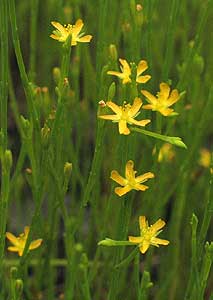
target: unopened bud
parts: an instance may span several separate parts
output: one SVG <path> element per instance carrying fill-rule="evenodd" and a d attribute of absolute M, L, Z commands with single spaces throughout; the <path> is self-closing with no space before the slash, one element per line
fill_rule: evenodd
<path fill-rule="evenodd" d="M 108 99 L 110 99 L 110 100 L 114 98 L 116 90 L 116 86 L 114 82 L 112 82 L 109 88 L 108 93 Z"/>
<path fill-rule="evenodd" d="M 72 170 L 72 163 L 66 162 L 64 166 L 64 173 L 65 177 L 70 178 Z"/>
<path fill-rule="evenodd" d="M 5 171 L 7 171 L 9 173 L 11 169 L 13 160 L 12 159 L 12 152 L 10 150 L 6 150 L 4 156 L 4 165 Z"/>
<path fill-rule="evenodd" d="M 139 13 L 143 8 L 143 6 L 141 4 L 137 4 L 136 7 L 136 9 Z"/>
<path fill-rule="evenodd" d="M 30 168 L 26 168 L 25 171 L 28 175 L 32 175 L 32 169 Z"/>
<path fill-rule="evenodd" d="M 23 290 L 23 281 L 21 279 L 17 279 L 15 282 L 15 286 L 16 294 L 18 298 L 19 299 L 22 294 Z"/>
<path fill-rule="evenodd" d="M 83 248 L 82 244 L 78 243 L 74 246 L 74 247 L 77 252 L 82 252 L 83 250 Z"/>
<path fill-rule="evenodd" d="M 100 107 L 106 107 L 106 102 L 104 100 L 100 100 L 98 103 Z"/>
<path fill-rule="evenodd" d="M 114 44 L 110 44 L 109 49 L 110 56 L 113 61 L 117 61 L 118 57 L 117 53 L 117 49 L 115 45 Z"/>
<path fill-rule="evenodd" d="M 47 125 L 46 123 L 43 128 L 41 130 L 41 136 L 42 142 L 43 144 L 47 144 L 49 137 L 50 133 L 50 129 Z"/>
<path fill-rule="evenodd" d="M 61 72 L 59 68 L 57 67 L 56 66 L 53 70 L 53 77 L 56 84 L 58 85 L 60 81 L 61 77 Z"/>
<path fill-rule="evenodd" d="M 17 275 L 18 271 L 16 267 L 11 267 L 10 270 L 10 274 L 11 278 L 16 279 L 17 277 Z"/>
<path fill-rule="evenodd" d="M 31 125 L 29 120 L 24 118 L 22 115 L 20 118 L 22 124 L 23 132 L 25 138 L 30 138 L 32 134 L 32 130 Z"/>

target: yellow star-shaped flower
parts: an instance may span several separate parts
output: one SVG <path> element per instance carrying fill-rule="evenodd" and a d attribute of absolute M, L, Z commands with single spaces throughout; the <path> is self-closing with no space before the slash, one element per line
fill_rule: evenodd
<path fill-rule="evenodd" d="M 8 247 L 8 250 L 12 252 L 18 252 L 18 256 L 22 256 L 25 246 L 28 236 L 30 228 L 28 227 L 30 226 L 26 226 L 24 229 L 24 233 L 21 234 L 17 237 L 12 234 L 13 233 L 7 232 L 6 231 L 6 235 L 7 239 L 14 245 Z M 41 245 L 42 241 L 42 239 L 38 239 L 36 240 L 35 240 L 30 243 L 29 250 L 32 250 L 37 248 Z"/>
<path fill-rule="evenodd" d="M 125 178 L 120 175 L 116 170 L 111 171 L 111 176 L 110 178 L 122 186 L 123 187 L 117 187 L 115 188 L 115 192 L 118 196 L 122 196 L 132 190 L 143 191 L 147 190 L 148 186 L 141 184 L 147 181 L 147 180 L 154 177 L 154 173 L 148 172 L 142 175 L 135 177 L 135 176 L 137 172 L 133 170 L 134 166 L 134 161 L 130 160 L 126 163 L 125 174 Z"/>
<path fill-rule="evenodd" d="M 138 121 L 134 119 L 137 116 L 142 105 L 142 103 L 141 99 L 136 97 L 134 100 L 133 105 L 127 104 L 124 102 L 123 106 L 119 106 L 111 101 L 107 101 L 106 104 L 114 113 L 115 111 L 115 115 L 102 115 L 98 116 L 99 118 L 107 120 L 111 120 L 114 122 L 118 122 L 119 132 L 121 134 L 127 135 L 130 134 L 130 130 L 128 129 L 127 124 L 132 124 L 140 126 L 145 126 L 151 121 L 148 119 Z"/>
<path fill-rule="evenodd" d="M 149 103 L 149 104 L 143 106 L 144 109 L 150 109 L 153 111 L 159 111 L 162 115 L 167 116 L 174 114 L 174 109 L 168 108 L 171 106 L 175 103 L 180 99 L 180 96 L 177 89 L 172 90 L 171 94 L 170 92 L 170 88 L 168 84 L 166 83 L 161 83 L 160 86 L 160 92 L 158 92 L 156 97 L 147 91 L 146 90 L 142 90 L 141 92 L 146 98 Z"/>
<path fill-rule="evenodd" d="M 131 68 L 128 62 L 124 59 L 121 59 L 120 57 L 119 61 L 121 65 L 120 67 L 121 71 L 122 72 L 112 71 L 108 71 L 107 74 L 109 75 L 113 75 L 119 77 L 122 81 L 123 84 L 126 84 L 131 82 L 132 80 L 131 78 L 132 72 Z M 141 75 L 144 71 L 148 69 L 148 66 L 146 61 L 145 60 L 141 60 L 138 65 L 137 68 L 136 82 L 139 83 L 145 83 L 152 77 L 149 75 Z"/>
<path fill-rule="evenodd" d="M 140 236 L 139 237 L 129 236 L 129 241 L 135 244 L 139 245 L 140 252 L 143 254 L 147 251 L 151 244 L 152 245 L 158 247 L 160 246 L 158 245 L 168 245 L 170 241 L 158 238 L 157 237 L 166 223 L 161 219 L 154 223 L 153 225 L 149 226 L 145 216 L 140 216 L 139 219 Z"/>
<path fill-rule="evenodd" d="M 77 42 L 87 43 L 88 41 L 89 43 L 92 38 L 92 36 L 90 35 L 82 35 L 85 33 L 80 33 L 84 25 L 83 21 L 80 19 L 78 19 L 75 24 L 76 25 L 67 24 L 69 25 L 62 25 L 58 22 L 56 22 L 54 21 L 50 23 L 58 30 L 54 30 L 50 37 L 61 42 L 65 42 L 69 35 L 72 35 L 71 46 L 73 46 L 77 45 Z"/>

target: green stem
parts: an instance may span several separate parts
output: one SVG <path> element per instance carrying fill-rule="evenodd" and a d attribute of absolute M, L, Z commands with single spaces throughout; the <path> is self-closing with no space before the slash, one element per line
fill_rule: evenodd
<path fill-rule="evenodd" d="M 16 17 L 16 10 L 14 0 L 8 0 L 9 6 L 10 17 L 12 33 L 14 49 L 15 49 L 16 56 L 19 69 L 22 82 L 26 96 L 29 114 L 35 123 L 36 128 L 39 128 L 39 121 L 35 106 L 33 102 L 32 88 L 27 75 L 21 51 L 20 43 L 19 39 L 18 32 Z"/>
<path fill-rule="evenodd" d="M 166 81 L 168 80 L 169 72 L 172 62 L 173 54 L 174 42 L 175 32 L 176 30 L 177 16 L 180 4 L 180 1 L 176 0 L 172 0 L 171 3 L 171 7 L 169 15 L 169 21 L 167 26 L 166 45 L 165 56 L 164 60 L 165 62 L 163 66 L 162 77 L 163 80 Z"/>
<path fill-rule="evenodd" d="M 8 92 L 8 6 L 6 0 L 2 0 L 0 3 L 0 7 L 1 43 L 1 67 L 0 96 L 0 111 L 1 133 L 1 139 L 2 137 L 1 146 L 1 189 L 0 210 L 0 279 L 2 276 L 2 265 L 4 254 L 5 238 L 5 234 L 7 218 L 8 205 L 10 184 L 9 180 L 10 174 L 10 169 L 5 163 L 5 152 L 7 148 L 7 114 Z"/>
<path fill-rule="evenodd" d="M 31 19 L 30 30 L 30 54 L 29 73 L 30 78 L 33 82 L 35 81 L 36 71 L 36 62 L 37 36 L 37 31 L 38 23 L 37 25 L 38 14 L 39 0 L 31 0 L 31 16 L 30 21 Z"/>

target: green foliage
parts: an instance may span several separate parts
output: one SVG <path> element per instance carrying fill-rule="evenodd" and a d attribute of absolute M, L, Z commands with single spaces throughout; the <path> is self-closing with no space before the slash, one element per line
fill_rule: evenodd
<path fill-rule="evenodd" d="M 0 0 L 0 126 L 1 191 L 0 196 L 0 299 L 23 300 L 41 299 L 92 300 L 115 300 L 119 299 L 132 300 L 166 299 L 171 300 L 198 300 L 211 299 L 210 290 L 213 280 L 211 269 L 213 257 L 212 244 L 209 240 L 212 233 L 211 225 L 213 204 L 212 177 L 213 96 L 212 82 L 213 72 L 213 34 L 212 29 L 213 0 L 200 1 L 114 0 L 48 0 L 44 2 L 37 0 Z M 169 83 L 172 90 L 177 88 L 181 99 L 174 104 L 176 113 L 167 118 L 156 111 L 141 109 L 142 117 L 137 119 L 151 119 L 145 130 L 129 123 L 130 135 L 119 135 L 117 123 L 97 118 L 103 111 L 107 101 L 112 101 L 120 106 L 124 102 L 132 104 L 135 97 L 140 97 L 145 105 L 147 101 L 140 91 L 145 89 L 155 96 L 161 82 Z M 171 243 L 166 247 L 150 247 L 145 254 L 140 253 L 138 246 L 128 241 L 128 235 L 137 235 L 138 217 L 144 215 L 153 224 L 161 217 L 167 222 L 163 235 Z M 122 173 L 128 160 L 133 160 L 139 175 L 150 171 L 156 174 L 147 191 L 131 191 L 119 198 L 114 192 L 115 184 L 110 178 L 110 171 L 115 170 Z M 63 44 L 49 37 L 54 29 L 51 25 L 51 21 L 74 24 L 79 17 L 85 23 L 80 38 L 90 33 L 93 37 L 90 43 L 79 43 L 71 47 L 74 37 L 71 33 Z M 5 233 L 10 230 L 16 237 L 26 225 L 30 227 L 22 257 L 7 251 L 5 244 Z M 118 58 L 127 59 L 132 69 L 131 82 L 122 85 L 122 79 L 107 74 L 108 70 L 121 72 Z M 146 60 L 148 64 L 147 74 L 152 78 L 146 83 L 136 83 L 137 67 L 141 60 Z M 43 239 L 41 246 L 29 252 L 32 240 Z"/>

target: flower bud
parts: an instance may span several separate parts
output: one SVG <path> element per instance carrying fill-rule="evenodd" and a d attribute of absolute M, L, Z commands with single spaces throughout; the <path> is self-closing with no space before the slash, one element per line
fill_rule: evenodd
<path fill-rule="evenodd" d="M 54 67 L 56 68 L 53 68 L 53 78 L 56 84 L 58 85 L 60 81 L 61 77 L 61 72 L 59 68 L 58 67 Z"/>
<path fill-rule="evenodd" d="M 66 162 L 64 166 L 64 175 L 68 180 L 70 178 L 72 170 L 72 163 Z"/>
<path fill-rule="evenodd" d="M 111 100 L 114 98 L 116 90 L 116 87 L 115 82 L 112 82 L 109 88 L 108 93 L 108 99 Z"/>
<path fill-rule="evenodd" d="M 114 44 L 110 44 L 109 49 L 110 57 L 113 61 L 117 61 L 118 57 L 116 46 Z"/>
<path fill-rule="evenodd" d="M 12 152 L 10 150 L 6 150 L 4 156 L 4 164 L 3 162 L 5 170 L 7 173 L 11 173 L 10 172 L 12 165 L 13 160 L 12 159 Z"/>
<path fill-rule="evenodd" d="M 15 288 L 16 294 L 18 299 L 20 299 L 21 296 L 23 291 L 23 281 L 21 279 L 17 279 L 15 282 Z"/>

